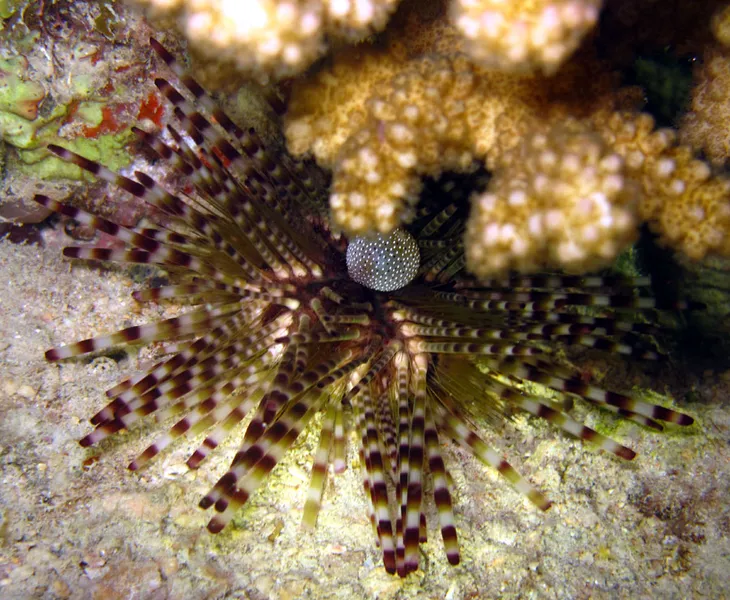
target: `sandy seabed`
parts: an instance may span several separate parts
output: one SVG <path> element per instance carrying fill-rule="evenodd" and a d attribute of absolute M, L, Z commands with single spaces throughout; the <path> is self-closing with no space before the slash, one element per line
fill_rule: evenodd
<path fill-rule="evenodd" d="M 690 389 L 696 401 L 680 406 L 699 420 L 690 430 L 656 434 L 631 424 L 617 424 L 613 436 L 640 453 L 631 464 L 599 452 L 535 419 L 520 417 L 483 431 L 484 436 L 552 499 L 553 507 L 543 515 L 490 470 L 454 446 L 447 452 L 462 550 L 462 565 L 449 567 L 437 531 L 430 531 L 420 570 L 403 580 L 385 574 L 368 520 L 354 444 L 350 447 L 350 467 L 344 475 L 330 478 L 317 531 L 305 534 L 300 524 L 316 435 L 306 434 L 227 530 L 215 537 L 204 530 L 208 516 L 196 503 L 225 470 L 236 444 L 234 439 L 212 456 L 207 466 L 191 473 L 183 462 L 198 439 L 178 444 L 136 475 L 126 470 L 126 463 L 151 441 L 155 427 L 138 428 L 103 445 L 103 452 L 82 449 L 76 441 L 89 431 L 88 417 L 104 404 L 103 391 L 153 359 L 148 352 L 129 352 L 49 364 L 43 358 L 44 349 L 176 312 L 177 307 L 138 306 L 129 296 L 138 286 L 126 270 L 89 267 L 63 260 L 58 249 L 2 244 L 0 252 L 0 598 L 196 599 L 207 598 L 291 599 L 296 598 L 661 598 L 726 597 L 730 594 L 730 373 L 678 374 L 668 382 L 639 377 L 639 384 L 684 399 Z M 577 406 L 588 424 L 607 417 Z"/>

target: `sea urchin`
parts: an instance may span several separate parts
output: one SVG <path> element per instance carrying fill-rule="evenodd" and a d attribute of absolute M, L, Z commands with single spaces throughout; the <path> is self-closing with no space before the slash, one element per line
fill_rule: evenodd
<path fill-rule="evenodd" d="M 660 430 L 659 420 L 688 426 L 691 417 L 590 385 L 557 361 L 555 351 L 572 343 L 649 360 L 658 357 L 649 337 L 658 329 L 631 316 L 660 309 L 654 300 L 635 293 L 647 280 L 547 275 L 478 283 L 463 274 L 463 210 L 455 202 L 425 210 L 406 231 L 375 240 L 353 240 L 346 253 L 346 241 L 328 229 L 321 193 L 302 164 L 264 145 L 253 129 L 243 130 L 233 123 L 157 41 L 151 44 L 181 82 L 180 90 L 163 78 L 154 82 L 171 104 L 180 129 L 168 126 L 169 141 L 135 128 L 135 133 L 175 176 L 189 185 L 174 194 L 140 171 L 131 180 L 61 147 L 49 146 L 54 154 L 150 203 L 155 225 L 130 229 L 38 195 L 37 202 L 123 241 L 127 249 L 65 247 L 64 256 L 79 259 L 160 265 L 172 283 L 133 293 L 137 301 L 179 300 L 192 306 L 181 316 L 48 350 L 50 362 L 102 350 L 120 344 L 177 341 L 177 351 L 142 374 L 125 380 L 106 392 L 111 401 L 90 419 L 95 428 L 80 443 L 89 447 L 152 413 L 160 421 L 174 417 L 177 422 L 128 466 L 137 470 L 181 436 L 207 434 L 186 464 L 195 469 L 246 416 L 251 417 L 231 466 L 200 502 L 202 509 L 215 508 L 207 529 L 218 534 L 267 476 L 317 413 L 324 413 L 303 519 L 314 526 L 329 464 L 338 472 L 345 468 L 344 408 L 348 409 L 361 440 L 360 451 L 371 515 L 386 570 L 403 576 L 419 568 L 419 543 L 425 540 L 424 494 L 431 488 L 449 563 L 459 563 L 459 548 L 441 442 L 453 439 L 498 472 L 540 509 L 548 509 L 549 501 L 477 435 L 469 407 L 477 403 L 500 415 L 506 406 L 518 407 L 629 461 L 635 452 L 572 419 L 563 404 L 537 396 L 532 382 L 576 396 L 637 422 Z"/>

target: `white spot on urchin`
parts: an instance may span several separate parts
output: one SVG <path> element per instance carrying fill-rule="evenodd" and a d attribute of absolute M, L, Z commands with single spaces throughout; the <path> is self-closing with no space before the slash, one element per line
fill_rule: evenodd
<path fill-rule="evenodd" d="M 411 234 L 400 228 L 386 235 L 378 234 L 369 237 L 361 236 L 353 238 L 349 243 L 346 254 L 346 259 L 349 276 L 355 281 L 371 289 L 378 291 L 395 291 L 405 286 L 415 278 L 420 265 L 420 252 L 416 241 Z"/>

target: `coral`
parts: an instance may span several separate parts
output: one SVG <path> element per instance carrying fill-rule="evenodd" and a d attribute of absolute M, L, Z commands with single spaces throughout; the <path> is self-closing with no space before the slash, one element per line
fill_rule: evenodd
<path fill-rule="evenodd" d="M 697 261 L 710 254 L 730 256 L 730 180 L 722 176 L 713 176 L 707 164 L 695 158 L 689 147 L 676 145 L 677 133 L 669 129 L 655 129 L 654 121 L 648 114 L 622 111 L 609 112 L 597 111 L 587 123 L 561 121 L 546 133 L 534 132 L 517 148 L 501 157 L 486 193 L 474 195 L 465 241 L 469 268 L 477 275 L 487 277 L 512 269 L 527 271 L 550 267 L 561 267 L 577 273 L 609 266 L 618 253 L 636 238 L 638 223 L 647 222 L 662 244 L 678 250 Z"/>
<path fill-rule="evenodd" d="M 333 169 L 331 204 L 334 222 L 348 233 L 359 235 L 375 230 L 384 233 L 412 219 L 424 176 L 436 177 L 444 171 L 467 172 L 483 161 L 494 164 L 500 156 L 518 143 L 531 119 L 538 115 L 547 120 L 557 120 L 571 113 L 582 114 L 589 110 L 613 106 L 618 102 L 611 92 L 612 77 L 596 71 L 597 64 L 590 60 L 578 69 L 562 71 L 556 79 L 510 75 L 477 67 L 463 55 L 445 56 L 430 54 L 403 61 L 396 54 L 384 60 L 382 51 L 376 48 L 368 58 L 365 50 L 359 48 L 335 58 L 333 66 L 315 75 L 311 80 L 295 84 L 285 126 L 289 147 L 296 155 L 311 150 L 319 164 Z M 585 94 L 578 99 L 561 93 L 575 85 L 582 85 Z"/>
<path fill-rule="evenodd" d="M 595 270 L 610 265 L 620 250 L 634 241 L 637 234 L 636 222 L 637 184 L 624 174 L 624 160 L 616 153 L 611 151 L 601 136 L 576 122 L 566 121 L 554 127 L 547 133 L 534 132 L 501 161 L 502 166 L 494 174 L 488 191 L 474 197 L 465 239 L 466 255 L 471 269 L 476 275 L 485 277 L 509 270 L 529 270 L 559 266 L 574 272 Z"/>
<path fill-rule="evenodd" d="M 154 83 L 175 108 L 176 126 L 168 129 L 175 143 L 135 128 L 135 133 L 182 186 L 169 189 L 142 172 L 129 179 L 63 147 L 51 146 L 49 151 L 152 205 L 150 224 L 129 228 L 39 195 L 38 203 L 124 242 L 126 248 L 70 247 L 63 254 L 70 258 L 156 265 L 169 271 L 166 284 L 132 293 L 137 301 L 181 300 L 191 309 L 157 323 L 130 326 L 120 331 L 47 350 L 47 360 L 57 361 L 132 343 L 176 342 L 170 354 L 140 374 L 127 378 L 107 392 L 108 403 L 90 419 L 94 428 L 80 443 L 91 447 L 123 429 L 134 428 L 148 415 L 175 423 L 128 466 L 136 471 L 181 438 L 207 433 L 186 462 L 194 470 L 250 416 L 232 465 L 201 500 L 201 509 L 215 508 L 207 529 L 217 534 L 226 527 L 311 424 L 319 434 L 302 520 L 308 528 L 315 524 L 330 463 L 338 473 L 346 468 L 344 423 L 355 425 L 371 522 L 388 572 L 405 576 L 419 568 L 420 547 L 427 535 L 425 502 L 432 495 L 448 563 L 459 563 L 460 555 L 444 447 L 452 439 L 498 473 L 538 508 L 546 511 L 551 502 L 480 437 L 472 417 L 479 413 L 498 419 L 516 409 L 554 423 L 560 429 L 629 461 L 636 456 L 632 449 L 571 418 L 566 393 L 653 429 L 662 429 L 659 420 L 687 427 L 694 419 L 679 412 L 591 384 L 560 357 L 572 345 L 649 361 L 661 358 L 650 337 L 662 332 L 654 323 L 637 322 L 625 308 L 647 313 L 675 306 L 632 294 L 650 282 L 622 278 L 538 276 L 481 284 L 463 274 L 463 256 L 456 236 L 463 228 L 464 211 L 455 205 L 427 209 L 399 240 L 412 236 L 421 248 L 420 272 L 400 288 L 378 293 L 379 280 L 357 283 L 344 268 L 345 241 L 306 209 L 324 200 L 308 169 L 262 141 L 252 128 L 244 131 L 231 120 L 156 41 L 153 45 L 190 93 L 159 77 Z M 581 156 L 586 164 L 594 164 L 602 148 Z M 585 307 L 600 307 L 600 316 L 585 315 Z M 352 408 L 353 419 L 344 419 L 344 408 Z M 407 266 L 396 259 L 395 270 Z"/>
<path fill-rule="evenodd" d="M 727 130 L 730 114 L 730 49 L 715 45 L 707 48 L 694 70 L 694 85 L 691 98 L 691 106 L 680 122 L 679 134 L 682 142 L 697 150 L 701 150 L 712 164 L 724 167 L 730 154 L 730 137 Z"/>
<path fill-rule="evenodd" d="M 372 34 L 383 30 L 402 0 L 254 0 L 243 5 L 223 0 L 129 0 L 145 7 L 151 15 L 176 20 L 197 51 L 220 64 L 233 65 L 238 70 L 266 81 L 271 76 L 277 79 L 302 73 L 332 45 L 360 42 Z M 475 60 L 487 66 L 513 71 L 553 73 L 578 46 L 582 38 L 595 25 L 602 0 L 523 0 L 519 2 L 453 0 L 450 6 L 451 18 L 459 35 L 464 39 L 464 49 Z M 432 12 L 437 3 L 405 1 L 424 13 Z"/>
<path fill-rule="evenodd" d="M 287 111 L 285 129 L 288 147 L 293 154 L 302 155 L 311 151 L 320 165 L 331 169 L 343 144 L 354 132 L 363 127 L 369 115 L 368 106 L 369 99 L 376 89 L 385 87 L 402 67 L 404 61 L 398 56 L 389 52 L 375 50 L 363 51 L 355 49 L 339 54 L 330 69 L 316 75 L 310 80 L 296 80 Z"/>
<path fill-rule="evenodd" d="M 718 10 L 713 16 L 711 22 L 711 28 L 714 36 L 723 46 L 730 46 L 730 4 L 728 4 Z"/>
<path fill-rule="evenodd" d="M 628 172 L 642 187 L 638 206 L 640 218 L 649 223 L 650 228 L 659 234 L 659 241 L 665 245 L 680 250 L 692 259 L 699 260 L 709 254 L 730 255 L 730 180 L 723 176 L 715 176 L 705 162 L 695 158 L 690 148 L 676 144 L 676 132 L 669 129 L 654 129 L 654 120 L 647 114 L 616 113 L 604 120 L 604 136 L 625 160 Z"/>
<path fill-rule="evenodd" d="M 339 150 L 333 172 L 333 181 L 330 203 L 335 224 L 350 234 L 365 234 L 373 230 L 386 234 L 403 222 L 411 222 L 421 190 L 421 177 L 427 175 L 436 177 L 443 171 L 466 172 L 474 167 L 479 142 L 486 144 L 486 133 L 500 107 L 488 107 L 485 122 L 477 122 L 479 111 L 477 104 L 482 96 L 474 90 L 475 84 L 473 70 L 469 63 L 445 60 L 426 60 L 388 81 L 387 93 L 370 98 L 367 105 L 370 113 L 362 127 L 349 137 Z M 430 83 L 438 81 L 439 87 L 432 87 Z"/>
<path fill-rule="evenodd" d="M 579 45 L 584 35 L 593 28 L 597 21 L 603 0 L 518 0 L 507 2 L 503 0 L 452 0 L 451 15 L 454 26 L 465 38 L 464 48 L 471 58 L 485 66 L 511 72 L 524 71 L 541 71 L 546 74 L 553 74 Z"/>
<path fill-rule="evenodd" d="M 325 52 L 326 40 L 359 41 L 374 32 L 384 28 L 390 15 L 395 9 L 399 0 L 254 0 L 244 3 L 222 0 L 134 0 L 148 7 L 154 13 L 180 12 L 180 26 L 199 52 L 218 61 L 230 61 L 243 71 L 265 79 L 270 75 L 279 78 L 301 73 Z"/>
<path fill-rule="evenodd" d="M 380 43 L 343 52 L 309 78 L 294 84 L 285 129 L 290 150 L 300 156 L 310 151 L 321 165 L 332 169 L 333 179 L 330 201 L 334 223 L 350 235 L 387 232 L 414 219 L 424 176 L 437 177 L 446 171 L 467 173 L 485 164 L 495 175 L 486 193 L 475 200 L 475 220 L 469 227 L 468 267 L 481 276 L 501 275 L 511 268 L 531 271 L 552 267 L 580 270 L 606 265 L 635 238 L 640 220 L 648 221 L 662 242 L 695 258 L 730 251 L 718 238 L 727 236 L 729 202 L 723 177 L 711 176 L 676 143 L 676 135 L 663 130 L 653 138 L 645 125 L 654 122 L 640 111 L 643 94 L 637 87 L 620 87 L 611 63 L 596 58 L 595 48 L 589 44 L 551 76 L 507 73 L 478 66 L 464 52 L 464 44 L 440 15 L 428 20 L 408 11 Z M 591 140 L 581 157 L 571 151 L 567 160 L 583 164 L 561 169 L 515 159 L 516 148 L 524 138 L 556 135 L 559 146 L 568 143 L 560 128 L 565 121 L 579 121 Z M 614 170 L 584 184 L 573 181 L 576 172 L 593 173 L 589 156 L 604 156 L 619 155 L 606 161 Z M 589 223 L 601 204 L 604 218 L 600 226 Z M 525 203 L 515 213 L 507 199 L 510 195 Z M 544 240 L 527 240 L 528 234 L 552 231 Z M 547 230 L 543 215 L 546 211 L 556 219 Z M 553 185 L 543 193 L 535 192 L 545 179 Z M 557 233 L 561 223 L 570 223 L 572 230 Z M 619 185 L 607 192 L 593 185 Z M 486 239 L 498 230 L 503 237 Z M 586 200 L 591 193 L 601 202 Z M 643 137 L 629 141 L 636 132 Z"/>

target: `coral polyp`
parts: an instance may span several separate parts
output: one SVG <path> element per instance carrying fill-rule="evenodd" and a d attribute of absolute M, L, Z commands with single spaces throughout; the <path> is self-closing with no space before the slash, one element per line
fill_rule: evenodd
<path fill-rule="evenodd" d="M 574 420 L 559 396 L 574 397 L 651 428 L 661 429 L 660 421 L 686 426 L 693 422 L 688 415 L 586 382 L 560 355 L 565 348 L 575 345 L 643 360 L 655 360 L 661 356 L 651 339 L 660 331 L 651 318 L 658 310 L 675 309 L 639 292 L 650 284 L 646 278 L 544 275 L 478 282 L 464 273 L 465 208 L 451 195 L 425 205 L 398 240 L 411 250 L 386 256 L 384 275 L 408 275 L 393 285 L 353 275 L 344 239 L 326 224 L 326 193 L 308 167 L 261 140 L 254 130 L 236 126 L 157 41 L 151 44 L 175 75 L 173 82 L 158 77 L 154 83 L 172 106 L 177 122 L 164 136 L 133 130 L 181 189 L 169 189 L 139 171 L 132 180 L 57 145 L 49 151 L 149 203 L 152 223 L 129 228 L 38 195 L 36 201 L 124 242 L 125 248 L 65 247 L 63 255 L 74 259 L 155 265 L 168 273 L 166 285 L 133 292 L 138 302 L 173 300 L 191 305 L 183 315 L 48 350 L 47 360 L 56 361 L 124 345 L 175 342 L 175 351 L 145 372 L 128 378 L 106 392 L 110 401 L 90 419 L 94 428 L 80 443 L 89 447 L 149 416 L 175 422 L 128 466 L 136 471 L 185 435 L 203 439 L 186 462 L 194 470 L 247 418 L 248 422 L 230 467 L 199 503 L 203 509 L 214 509 L 207 529 L 219 534 L 256 491 L 307 427 L 322 422 L 302 520 L 309 526 L 315 525 L 330 464 L 336 473 L 346 469 L 345 426 L 350 422 L 357 433 L 370 516 L 387 571 L 404 576 L 419 568 L 419 544 L 426 541 L 427 497 L 433 497 L 448 562 L 458 564 L 460 556 L 444 446 L 451 439 L 495 470 L 542 511 L 550 507 L 550 501 L 478 435 L 475 412 L 503 415 L 513 407 L 549 421 L 560 429 L 629 461 L 635 451 Z M 421 261 L 412 261 L 414 243 Z"/>

